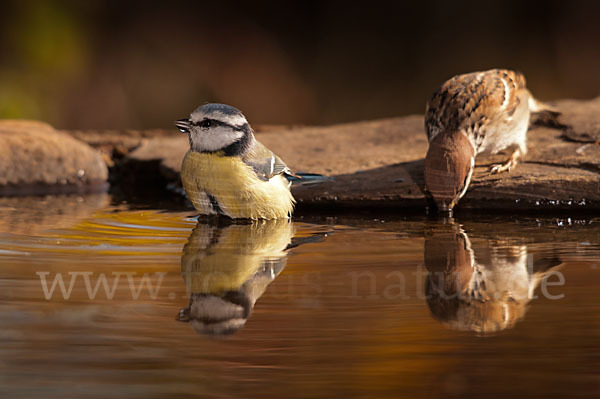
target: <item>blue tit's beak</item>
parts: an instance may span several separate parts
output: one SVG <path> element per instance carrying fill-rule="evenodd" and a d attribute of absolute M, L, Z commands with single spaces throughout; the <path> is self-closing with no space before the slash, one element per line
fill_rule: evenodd
<path fill-rule="evenodd" d="M 175 121 L 174 125 L 183 133 L 189 133 L 190 131 L 190 120 L 186 118 L 187 119 L 182 119 Z"/>
<path fill-rule="evenodd" d="M 190 320 L 190 309 L 188 306 L 187 308 L 181 309 L 176 318 L 177 321 L 184 322 L 189 322 Z"/>

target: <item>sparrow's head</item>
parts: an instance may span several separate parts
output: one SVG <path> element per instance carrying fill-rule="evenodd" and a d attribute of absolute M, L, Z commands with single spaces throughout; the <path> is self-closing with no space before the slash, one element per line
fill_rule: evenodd
<path fill-rule="evenodd" d="M 458 131 L 450 133 L 443 132 L 436 135 L 430 143 L 425 162 L 425 183 L 439 211 L 450 212 L 465 193 L 469 185 L 475 165 L 475 154 L 473 146 L 468 138 L 464 133 Z"/>
<path fill-rule="evenodd" d="M 254 140 L 253 132 L 244 115 L 237 109 L 229 105 L 212 103 L 200 106 L 187 118 L 176 121 L 175 125 L 181 132 L 189 135 L 190 147 L 192 151 L 210 153 L 222 151 L 227 156 L 243 155 L 250 147 Z"/>

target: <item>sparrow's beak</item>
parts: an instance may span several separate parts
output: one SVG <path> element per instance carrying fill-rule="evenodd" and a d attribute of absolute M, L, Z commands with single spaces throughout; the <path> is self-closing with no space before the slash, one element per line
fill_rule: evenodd
<path fill-rule="evenodd" d="M 190 131 L 190 120 L 186 118 L 187 119 L 182 119 L 175 121 L 174 125 L 183 133 L 189 133 Z"/>
<path fill-rule="evenodd" d="M 448 218 L 452 218 L 453 216 L 453 210 L 455 205 L 456 205 L 455 201 L 453 201 L 448 205 L 444 204 L 446 203 L 440 204 L 438 209 L 440 214 Z"/>

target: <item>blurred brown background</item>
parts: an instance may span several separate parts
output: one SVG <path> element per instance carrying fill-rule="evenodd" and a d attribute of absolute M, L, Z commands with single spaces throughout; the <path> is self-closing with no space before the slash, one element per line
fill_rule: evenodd
<path fill-rule="evenodd" d="M 4 1 L 0 18 L 0 118 L 39 118 L 61 128 L 139 128 L 172 127 L 171 121 L 189 114 L 196 106 L 206 102 L 226 102 L 243 110 L 252 123 L 322 124 L 375 118 L 422 112 L 427 98 L 438 85 L 454 74 L 496 67 L 511 67 L 525 72 L 531 90 L 542 100 L 570 97 L 588 98 L 600 95 L 600 1 L 536 1 L 508 0 L 497 2 L 431 0 L 410 2 L 362 2 L 355 6 L 348 2 L 249 2 L 241 4 L 224 2 L 150 1 Z"/>

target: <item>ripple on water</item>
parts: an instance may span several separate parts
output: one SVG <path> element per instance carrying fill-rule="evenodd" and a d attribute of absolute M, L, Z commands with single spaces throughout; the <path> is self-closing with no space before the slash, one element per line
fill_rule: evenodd
<path fill-rule="evenodd" d="M 600 233 L 597 219 L 497 218 L 441 222 L 423 219 L 401 220 L 391 215 L 376 219 L 355 217 L 303 218 L 301 224 L 205 225 L 190 218 L 190 212 L 142 211 L 112 206 L 107 196 L 9 200 L 0 203 L 0 344 L 1 393 L 8 397 L 36 397 L 41 392 L 63 396 L 94 397 L 144 396 L 231 397 L 257 392 L 266 397 L 335 397 L 360 396 L 395 397 L 403 393 L 413 397 L 430 397 L 471 391 L 492 395 L 580 396 L 594 392 L 597 382 L 600 285 Z M 57 273 L 90 273 L 90 288 L 100 287 L 93 300 L 80 275 L 68 300 L 55 296 L 46 301 L 38 274 L 41 270 L 50 281 Z M 542 279 L 562 273 L 565 284 L 547 287 L 559 300 L 542 295 Z M 120 272 L 122 276 L 110 299 L 97 283 L 102 272 L 109 278 L 108 288 Z M 145 272 L 154 285 L 162 272 L 161 284 L 154 297 L 142 283 Z M 436 287 L 458 294 L 448 300 Z M 213 337 L 228 334 L 228 339 L 207 339 L 207 333 Z M 452 279 L 459 274 L 465 284 Z M 527 297 L 531 290 L 538 298 Z"/>

